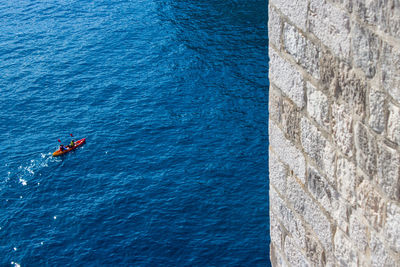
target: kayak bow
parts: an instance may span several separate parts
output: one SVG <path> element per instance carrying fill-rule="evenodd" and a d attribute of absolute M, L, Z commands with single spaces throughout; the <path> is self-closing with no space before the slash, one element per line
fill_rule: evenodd
<path fill-rule="evenodd" d="M 59 149 L 53 153 L 53 157 L 60 156 L 74 150 L 79 147 L 83 145 L 86 141 L 86 138 L 83 138 L 83 139 L 76 141 L 74 146 L 72 148 L 66 147 L 67 148 L 63 150 Z"/>

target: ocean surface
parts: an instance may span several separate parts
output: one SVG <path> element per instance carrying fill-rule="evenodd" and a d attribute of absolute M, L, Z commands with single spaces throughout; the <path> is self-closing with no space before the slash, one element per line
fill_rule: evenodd
<path fill-rule="evenodd" d="M 0 1 L 0 266 L 269 266 L 267 97 L 267 0 L 213 0 L 209 1 L 149 0 L 116 1 L 32 0 Z M 87 137 L 87 143 L 76 151 L 54 159 L 51 153 L 58 148 L 58 138 L 65 145 L 71 140 L 70 133 L 77 139 Z"/>

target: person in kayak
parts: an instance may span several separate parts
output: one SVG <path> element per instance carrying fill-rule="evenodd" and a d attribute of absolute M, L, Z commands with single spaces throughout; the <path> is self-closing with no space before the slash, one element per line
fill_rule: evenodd
<path fill-rule="evenodd" d="M 61 144 L 59 148 L 62 152 L 63 151 L 67 149 L 65 148 L 64 145 Z"/>
<path fill-rule="evenodd" d="M 74 138 L 68 146 L 69 147 L 71 148 L 75 146 L 75 141 Z"/>

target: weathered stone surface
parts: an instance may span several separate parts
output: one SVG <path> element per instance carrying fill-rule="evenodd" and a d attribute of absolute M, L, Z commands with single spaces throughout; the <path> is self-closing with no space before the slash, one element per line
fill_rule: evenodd
<path fill-rule="evenodd" d="M 380 91 L 372 90 L 371 89 L 369 96 L 369 114 L 370 112 L 369 124 L 373 130 L 374 130 L 378 133 L 382 133 L 384 131 L 386 123 L 386 119 L 385 100 L 386 97 L 384 93 Z"/>
<path fill-rule="evenodd" d="M 329 104 L 328 97 L 322 92 L 316 89 L 313 85 L 308 82 L 307 82 L 306 86 L 307 90 L 307 111 L 310 116 L 320 125 L 325 129 L 329 129 Z"/>
<path fill-rule="evenodd" d="M 270 86 L 270 93 L 269 106 L 270 118 L 282 126 L 284 132 L 288 139 L 294 142 L 298 142 L 300 138 L 300 132 L 299 134 L 300 129 L 299 125 L 300 117 L 300 109 L 290 101 L 280 95 L 279 90 L 273 86 Z"/>
<path fill-rule="evenodd" d="M 338 192 L 328 183 L 326 179 L 319 174 L 318 171 L 311 167 L 308 167 L 307 184 L 308 189 L 315 199 L 319 201 L 322 206 L 330 213 L 337 209 L 338 201 Z"/>
<path fill-rule="evenodd" d="M 282 241 L 283 233 L 279 222 L 272 213 L 271 215 L 270 213 L 270 233 L 271 241 L 276 249 L 283 251 L 282 250 Z"/>
<path fill-rule="evenodd" d="M 391 249 L 398 253 L 400 252 L 400 206 L 393 203 L 389 203 L 387 206 L 387 216 L 385 228 L 385 237 L 388 241 L 390 245 Z"/>
<path fill-rule="evenodd" d="M 389 198 L 396 201 L 400 201 L 400 157 L 399 153 L 395 150 L 390 148 L 383 144 L 379 145 L 378 162 L 378 171 L 377 182 Z"/>
<path fill-rule="evenodd" d="M 270 254 L 271 262 L 272 266 L 280 266 L 284 267 L 289 266 L 286 262 L 283 256 L 281 251 L 274 247 L 273 243 L 271 243 L 270 248 Z"/>
<path fill-rule="evenodd" d="M 307 266 L 311 266 L 307 259 L 306 258 L 294 244 L 294 243 L 290 237 L 286 237 L 285 242 L 285 254 L 288 261 L 290 265 L 295 266 L 302 266 L 306 267 Z"/>
<path fill-rule="evenodd" d="M 367 77 L 372 78 L 376 72 L 376 68 L 379 57 L 379 47 L 381 46 L 381 42 L 376 35 L 367 29 L 355 23 L 353 28 L 352 35 L 352 48 L 354 61 L 355 65 L 363 70 Z"/>
<path fill-rule="evenodd" d="M 371 262 L 370 256 L 365 255 L 361 254 L 358 259 L 359 263 L 359 266 L 370 266 L 372 265 Z"/>
<path fill-rule="evenodd" d="M 364 180 L 360 185 L 357 191 L 357 203 L 363 212 L 364 216 L 371 225 L 373 227 L 378 231 L 383 227 L 384 220 L 386 216 L 386 204 L 382 198 L 374 188 L 368 180 Z"/>
<path fill-rule="evenodd" d="M 353 240 L 360 251 L 365 252 L 368 245 L 368 237 L 367 228 L 362 222 L 361 217 L 360 215 L 352 214 L 350 218 L 349 236 L 350 236 L 352 240 Z"/>
<path fill-rule="evenodd" d="M 385 43 L 383 46 L 383 54 L 381 67 L 382 71 L 382 81 L 384 89 L 397 101 L 400 102 L 400 47 L 395 48 L 390 45 Z"/>
<path fill-rule="evenodd" d="M 350 21 L 347 14 L 326 0 L 311 0 L 309 10 L 309 31 L 316 36 L 338 56 L 345 59 L 350 55 Z"/>
<path fill-rule="evenodd" d="M 358 263 L 357 252 L 347 236 L 340 230 L 338 230 L 335 234 L 334 240 L 335 252 L 335 256 L 340 267 L 341 266 L 353 266 L 357 267 Z"/>
<path fill-rule="evenodd" d="M 294 174 L 305 184 L 305 159 L 302 153 L 289 141 L 285 137 L 282 131 L 270 120 L 269 123 L 269 131 L 270 147 L 274 150 L 275 154 L 280 156 L 281 161 L 288 165 L 291 170 L 293 170 Z"/>
<path fill-rule="evenodd" d="M 353 163 L 344 158 L 339 158 L 337 161 L 337 179 L 338 191 L 341 197 L 351 204 L 355 204 L 356 199 L 356 195 L 355 191 L 356 187 L 356 169 Z"/>
<path fill-rule="evenodd" d="M 294 179 L 288 179 L 287 196 L 288 200 L 294 208 L 297 213 L 302 215 L 307 223 L 308 223 L 315 233 L 326 250 L 331 251 L 332 249 L 332 237 L 331 226 L 328 219 L 321 210 L 302 188 Z"/>
<path fill-rule="evenodd" d="M 332 179 L 334 176 L 335 158 L 336 158 L 334 149 L 332 146 L 315 126 L 306 118 L 302 118 L 301 123 L 301 142 L 305 152 L 313 159 L 318 167 L 326 172 L 328 178 Z M 333 183 L 335 181 L 329 180 Z"/>
<path fill-rule="evenodd" d="M 371 253 L 371 262 L 372 266 L 381 267 L 388 267 L 399 266 L 399 264 L 396 264 L 395 260 L 393 259 L 385 248 L 384 244 L 383 243 L 379 238 L 377 234 L 373 231 L 371 233 L 370 243 L 369 241 Z"/>
<path fill-rule="evenodd" d="M 292 22 L 303 30 L 305 31 L 306 29 L 307 11 L 307 7 L 308 3 L 305 1 L 297 0 L 270 0 L 269 2 L 269 6 L 273 5 L 277 7 L 280 11 L 288 17 L 291 22 Z"/>
<path fill-rule="evenodd" d="M 352 1 L 354 0 L 332 0 L 333 3 L 336 3 L 342 5 L 345 9 L 346 10 L 351 13 L 352 11 L 352 5 L 353 7 Z"/>
<path fill-rule="evenodd" d="M 375 139 L 364 125 L 360 123 L 357 123 L 355 131 L 356 135 L 356 147 L 357 151 L 356 155 L 357 165 L 362 169 L 371 177 L 376 174 L 377 158 L 377 152 L 376 141 Z"/>
<path fill-rule="evenodd" d="M 329 89 L 329 93 L 335 102 L 347 105 L 352 113 L 353 111 L 360 116 L 364 116 L 366 103 L 367 83 L 359 77 L 353 69 L 346 63 L 338 61 L 329 51 L 324 51 L 321 56 L 320 65 L 320 74 L 321 78 L 320 80 L 324 89 Z"/>
<path fill-rule="evenodd" d="M 282 96 L 280 94 L 279 89 L 278 89 L 272 85 L 270 85 L 269 90 L 269 117 L 270 121 L 271 119 L 273 120 L 277 123 L 281 124 L 282 119 L 281 116 L 282 116 L 283 100 Z"/>
<path fill-rule="evenodd" d="M 343 154 L 350 157 L 353 155 L 353 135 L 352 124 L 353 120 L 350 113 L 350 109 L 345 105 L 339 105 L 335 102 L 332 106 L 332 130 L 334 139 L 336 144 L 340 149 Z"/>
<path fill-rule="evenodd" d="M 331 215 L 335 221 L 337 225 L 337 227 L 341 229 L 342 231 L 347 233 L 349 230 L 350 218 L 352 210 L 351 206 L 348 202 L 343 199 L 339 198 L 337 208 Z"/>
<path fill-rule="evenodd" d="M 329 88 L 335 79 L 336 79 L 335 76 L 338 75 L 337 72 L 339 64 L 338 60 L 328 51 L 324 50 L 322 54 L 321 52 L 320 61 L 320 81 L 325 87 Z"/>
<path fill-rule="evenodd" d="M 282 29 L 282 20 L 276 10 L 273 6 L 270 6 L 268 10 L 268 33 L 269 43 L 273 45 L 278 49 L 280 48 L 280 41 Z"/>
<path fill-rule="evenodd" d="M 358 0 L 352 0 L 352 9 L 356 15 L 360 18 L 365 22 L 369 24 L 376 24 L 381 18 L 384 12 L 382 12 L 384 8 L 383 3 L 384 1 L 380 0 L 376 1 Z M 375 11 L 380 10 L 380 13 Z M 346 0 L 349 1 L 351 0 Z"/>
<path fill-rule="evenodd" d="M 270 203 L 271 211 L 282 224 L 286 230 L 292 237 L 298 247 L 303 248 L 305 247 L 305 231 L 304 227 L 301 222 L 287 206 L 283 200 L 279 196 L 272 187 L 270 190 Z"/>
<path fill-rule="evenodd" d="M 389 107 L 389 114 L 388 121 L 387 134 L 389 139 L 394 142 L 400 145 L 400 108 L 399 108 L 394 105 L 390 104 Z M 400 91 L 400 86 L 398 90 Z"/>
<path fill-rule="evenodd" d="M 396 38 L 400 38 L 400 2 L 397 0 L 377 0 L 373 1 L 365 0 L 350 0 L 353 12 L 364 22 L 368 24 L 376 26 L 379 30 L 384 32 Z"/>
<path fill-rule="evenodd" d="M 327 257 L 323 248 L 319 242 L 317 242 L 315 238 L 310 234 L 312 233 L 307 232 L 306 235 L 306 256 L 312 265 L 313 266 L 326 266 L 327 262 Z"/>
<path fill-rule="evenodd" d="M 355 72 L 346 64 L 340 63 L 337 69 L 333 80 L 330 87 L 331 95 L 335 98 L 338 103 L 341 101 L 349 107 L 351 107 L 351 111 L 353 111 L 360 116 L 364 116 L 365 114 L 366 98 L 367 86 L 366 82 L 359 78 Z"/>
<path fill-rule="evenodd" d="M 285 99 L 283 99 L 282 102 L 282 106 L 281 123 L 283 127 L 284 131 L 286 135 L 292 142 L 296 142 L 297 144 L 300 139 L 300 132 L 299 134 L 300 128 L 299 126 L 300 122 L 300 109 L 296 106 Z"/>
<path fill-rule="evenodd" d="M 274 86 L 270 86 L 269 110 L 270 114 L 270 119 L 274 120 L 277 124 L 281 125 L 282 128 L 285 135 L 290 141 L 299 143 L 300 138 L 300 129 L 299 125 L 300 119 L 300 112 L 299 108 L 286 98 L 281 96 L 278 89 L 277 90 Z"/>
<path fill-rule="evenodd" d="M 305 105 L 304 92 L 304 81 L 302 76 L 296 68 L 290 63 L 282 58 L 276 53 L 274 49 L 270 48 L 269 51 L 270 62 L 269 64 L 274 67 L 270 69 L 269 76 L 271 82 L 273 83 L 286 95 L 300 108 Z"/>
<path fill-rule="evenodd" d="M 270 184 L 274 185 L 277 190 L 282 194 L 286 195 L 286 181 L 287 171 L 284 166 L 279 160 L 277 156 L 272 152 L 270 150 L 269 157 L 269 178 Z"/>
<path fill-rule="evenodd" d="M 318 47 L 308 40 L 293 26 L 285 22 L 283 32 L 283 44 L 284 48 L 289 54 L 293 56 L 297 63 L 307 70 L 308 73 L 312 75 L 315 79 L 319 79 L 319 51 Z"/>

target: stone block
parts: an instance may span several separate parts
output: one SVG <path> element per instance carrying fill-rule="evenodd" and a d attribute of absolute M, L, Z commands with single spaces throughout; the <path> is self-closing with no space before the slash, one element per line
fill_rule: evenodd
<path fill-rule="evenodd" d="M 305 248 L 305 230 L 303 225 L 299 219 L 295 215 L 293 211 L 288 208 L 286 203 L 279 196 L 272 187 L 270 190 L 270 207 L 272 212 L 276 217 L 276 219 L 280 221 L 285 229 L 295 241 L 297 246 L 301 248 Z"/>
<path fill-rule="evenodd" d="M 350 217 L 352 212 L 352 207 L 348 202 L 343 199 L 339 198 L 337 209 L 332 212 L 331 215 L 333 219 L 334 219 L 336 223 L 338 228 L 340 228 L 343 232 L 347 233 L 349 230 Z"/>
<path fill-rule="evenodd" d="M 352 214 L 350 218 L 349 236 L 354 240 L 357 247 L 361 252 L 365 252 L 367 248 L 368 244 L 368 238 L 367 227 L 363 224 L 360 216 L 355 214 Z"/>
<path fill-rule="evenodd" d="M 306 71 L 316 79 L 319 79 L 319 48 L 301 34 L 297 28 L 285 22 L 283 33 L 283 46 L 287 53 L 293 56 L 297 63 L 302 66 Z"/>
<path fill-rule="evenodd" d="M 352 11 L 353 9 L 355 15 L 359 17 L 362 21 L 367 23 L 371 25 L 375 25 L 380 21 L 383 14 L 383 8 L 384 10 L 383 1 L 381 0 L 376 1 L 356 0 L 352 0 Z M 380 10 L 380 13 L 375 11 Z"/>
<path fill-rule="evenodd" d="M 330 222 L 323 212 L 307 193 L 303 189 L 294 179 L 288 179 L 287 195 L 287 199 L 291 204 L 296 212 L 301 215 L 302 215 L 305 220 L 311 227 L 325 249 L 325 250 L 330 251 L 332 250 L 332 235 Z"/>
<path fill-rule="evenodd" d="M 379 58 L 379 53 L 381 42 L 377 36 L 366 28 L 361 26 L 356 22 L 353 27 L 352 34 L 352 45 L 353 57 L 355 66 L 361 68 L 364 72 L 368 78 L 373 78 L 376 72 L 376 68 Z"/>
<path fill-rule="evenodd" d="M 331 96 L 335 98 L 338 103 L 341 101 L 349 107 L 351 108 L 351 111 L 362 117 L 365 116 L 366 97 L 367 87 L 366 81 L 365 81 L 358 76 L 351 67 L 344 63 L 340 63 L 337 67 L 335 74 L 334 79 L 330 85 Z"/>
<path fill-rule="evenodd" d="M 344 59 L 348 58 L 350 54 L 350 22 L 348 14 L 335 6 L 326 0 L 310 0 L 309 15 L 309 31 L 312 33 L 334 52 L 335 55 Z"/>
<path fill-rule="evenodd" d="M 383 43 L 383 51 L 381 67 L 382 73 L 382 81 L 384 89 L 398 102 L 400 102 L 400 47 L 395 48 L 389 44 Z"/>
<path fill-rule="evenodd" d="M 337 174 L 336 172 L 337 180 L 337 187 L 341 198 L 345 200 L 351 204 L 355 204 L 356 200 L 356 195 L 355 191 L 356 187 L 356 169 L 354 164 L 345 158 L 339 158 L 337 161 Z"/>
<path fill-rule="evenodd" d="M 285 137 L 282 131 L 270 119 L 269 124 L 269 131 L 270 147 L 272 148 L 276 155 L 279 155 L 280 160 L 284 163 L 288 165 L 290 170 L 293 170 L 294 174 L 305 184 L 305 159 L 303 154 L 289 141 Z"/>
<path fill-rule="evenodd" d="M 337 71 L 339 66 L 339 62 L 338 61 L 329 51 L 325 50 L 321 53 L 320 60 L 320 82 L 327 88 L 329 88 L 333 82 L 334 81 L 336 81 Z"/>
<path fill-rule="evenodd" d="M 385 233 L 385 237 L 389 244 L 391 249 L 397 253 L 399 253 L 400 251 L 400 207 L 398 204 L 390 203 L 387 206 L 387 216 L 385 228 L 384 233 Z"/>
<path fill-rule="evenodd" d="M 364 180 L 360 185 L 357 190 L 357 204 L 362 210 L 364 216 L 371 225 L 373 227 L 378 231 L 382 229 L 385 217 L 386 217 L 386 205 L 384 200 L 378 193 L 373 186 L 368 180 Z"/>
<path fill-rule="evenodd" d="M 273 5 L 279 9 L 282 13 L 288 17 L 291 22 L 299 27 L 304 31 L 306 30 L 307 13 L 308 5 L 307 1 L 297 0 L 270 0 L 269 3 L 270 8 Z"/>
<path fill-rule="evenodd" d="M 281 124 L 282 118 L 281 119 L 282 113 L 283 103 L 283 99 L 279 92 L 279 90 L 272 85 L 270 85 L 269 92 L 269 119 L 273 120 L 277 123 Z"/>
<path fill-rule="evenodd" d="M 327 130 L 329 127 L 329 104 L 328 97 L 322 92 L 316 89 L 313 85 L 308 82 L 307 82 L 306 86 L 307 90 L 307 111 L 310 116 L 320 125 L 325 129 Z"/>
<path fill-rule="evenodd" d="M 276 10 L 273 6 L 270 6 L 268 10 L 268 33 L 269 43 L 273 45 L 278 49 L 280 48 L 280 42 L 282 30 L 282 20 Z"/>
<path fill-rule="evenodd" d="M 389 2 L 386 6 L 387 16 L 382 16 L 382 22 L 387 22 L 387 26 L 384 30 L 385 32 L 398 39 L 400 39 L 400 1 L 396 0 L 389 0 Z"/>
<path fill-rule="evenodd" d="M 377 169 L 377 150 L 376 141 L 374 137 L 363 124 L 359 123 L 355 127 L 356 151 L 356 156 L 357 164 L 369 177 L 373 177 L 376 173 Z"/>
<path fill-rule="evenodd" d="M 286 237 L 285 242 L 285 249 L 284 249 L 286 257 L 288 261 L 291 266 L 303 266 L 301 267 L 311 266 L 307 259 L 294 244 L 294 243 L 290 237 Z"/>
<path fill-rule="evenodd" d="M 334 183 L 333 179 L 334 175 L 335 161 L 336 155 L 335 151 L 333 147 L 317 128 L 306 118 L 301 118 L 301 143 L 305 151 L 311 159 L 313 159 L 318 167 L 325 172 L 331 183 Z"/>
<path fill-rule="evenodd" d="M 318 171 L 311 167 L 308 167 L 307 182 L 307 187 L 309 191 L 316 200 L 330 213 L 337 210 L 338 200 L 338 193 L 327 181 L 322 175 L 320 175 Z"/>
<path fill-rule="evenodd" d="M 270 88 L 269 105 L 269 109 L 270 119 L 271 119 L 281 126 L 286 137 L 291 141 L 295 143 L 298 143 L 300 139 L 299 127 L 300 117 L 301 113 L 299 108 L 286 98 L 281 96 L 278 89 L 271 85 Z"/>
<path fill-rule="evenodd" d="M 270 67 L 269 76 L 270 82 L 274 84 L 287 96 L 299 107 L 301 108 L 305 105 L 304 90 L 304 81 L 302 76 L 298 70 L 289 62 L 284 59 L 278 54 L 277 54 L 273 48 L 269 49 L 270 64 L 269 62 Z"/>
<path fill-rule="evenodd" d="M 345 63 L 338 60 L 328 51 L 324 51 L 321 55 L 320 66 L 320 80 L 323 86 L 323 89 L 328 89 L 329 94 L 336 102 L 347 105 L 350 109 L 350 111 L 355 113 L 361 117 L 365 115 L 367 85 L 366 81 L 360 78 L 356 73 L 352 67 Z"/>
<path fill-rule="evenodd" d="M 340 5 L 344 7 L 346 11 L 347 10 L 350 14 L 352 11 L 352 5 L 353 7 L 352 1 L 354 0 L 331 0 L 332 2 Z"/>
<path fill-rule="evenodd" d="M 392 104 L 390 104 L 388 110 L 389 108 L 389 113 L 387 131 L 387 135 L 390 140 L 400 145 L 400 108 Z M 398 90 L 400 91 L 400 86 Z"/>
<path fill-rule="evenodd" d="M 380 91 L 378 91 L 371 89 L 369 96 L 369 115 L 370 113 L 369 124 L 372 129 L 378 133 L 382 133 L 384 131 L 386 123 L 386 118 L 385 99 L 386 97 L 384 93 Z"/>
<path fill-rule="evenodd" d="M 379 30 L 396 38 L 400 39 L 400 2 L 397 0 L 377 0 L 373 1 L 363 0 L 352 0 L 352 7 L 353 13 L 357 16 L 364 22 L 370 25 L 374 26 Z"/>
<path fill-rule="evenodd" d="M 274 247 L 272 243 L 271 242 L 270 249 L 270 257 L 272 266 L 281 267 L 285 267 L 289 266 L 283 256 L 281 251 Z"/>
<path fill-rule="evenodd" d="M 358 265 L 358 261 L 357 252 L 347 236 L 340 230 L 339 230 L 335 232 L 334 242 L 335 252 L 335 256 L 337 260 L 338 266 L 353 266 L 357 267 Z"/>
<path fill-rule="evenodd" d="M 385 193 L 389 198 L 396 201 L 400 201 L 400 157 L 399 153 L 395 150 L 390 148 L 383 144 L 380 144 L 378 151 L 378 169 L 377 182 Z"/>
<path fill-rule="evenodd" d="M 400 265 L 395 263 L 397 262 L 392 258 L 387 249 L 385 249 L 384 243 L 380 240 L 377 234 L 373 231 L 371 231 L 371 235 L 369 245 L 370 245 L 371 257 L 371 266 L 378 267 L 397 267 Z"/>
<path fill-rule="evenodd" d="M 343 154 L 349 157 L 353 156 L 353 134 L 352 125 L 353 119 L 350 112 L 350 108 L 346 105 L 342 104 L 343 105 L 339 105 L 335 102 L 332 106 L 332 131 L 334 140 L 336 144 L 340 149 Z"/>
<path fill-rule="evenodd" d="M 271 243 L 273 243 L 274 247 L 282 251 L 282 242 L 283 234 L 279 221 L 272 215 L 274 214 L 270 214 L 270 231 Z"/>
<path fill-rule="evenodd" d="M 269 156 L 269 178 L 270 184 L 272 184 L 281 194 L 285 195 L 286 193 L 286 181 L 287 171 L 284 165 L 280 162 L 278 158 L 274 153 L 270 151 Z"/>
<path fill-rule="evenodd" d="M 320 243 L 310 234 L 312 233 L 307 232 L 306 235 L 306 248 L 305 250 L 307 259 L 309 260 L 312 266 L 326 266 L 327 264 L 327 255 L 326 255 L 324 250 Z"/>
<path fill-rule="evenodd" d="M 284 99 L 282 103 L 283 103 L 282 116 L 282 125 L 285 132 L 288 138 L 293 142 L 298 143 L 300 139 L 300 132 L 299 134 L 300 128 L 300 118 L 301 114 L 299 108 L 298 108 L 285 99 Z"/>

